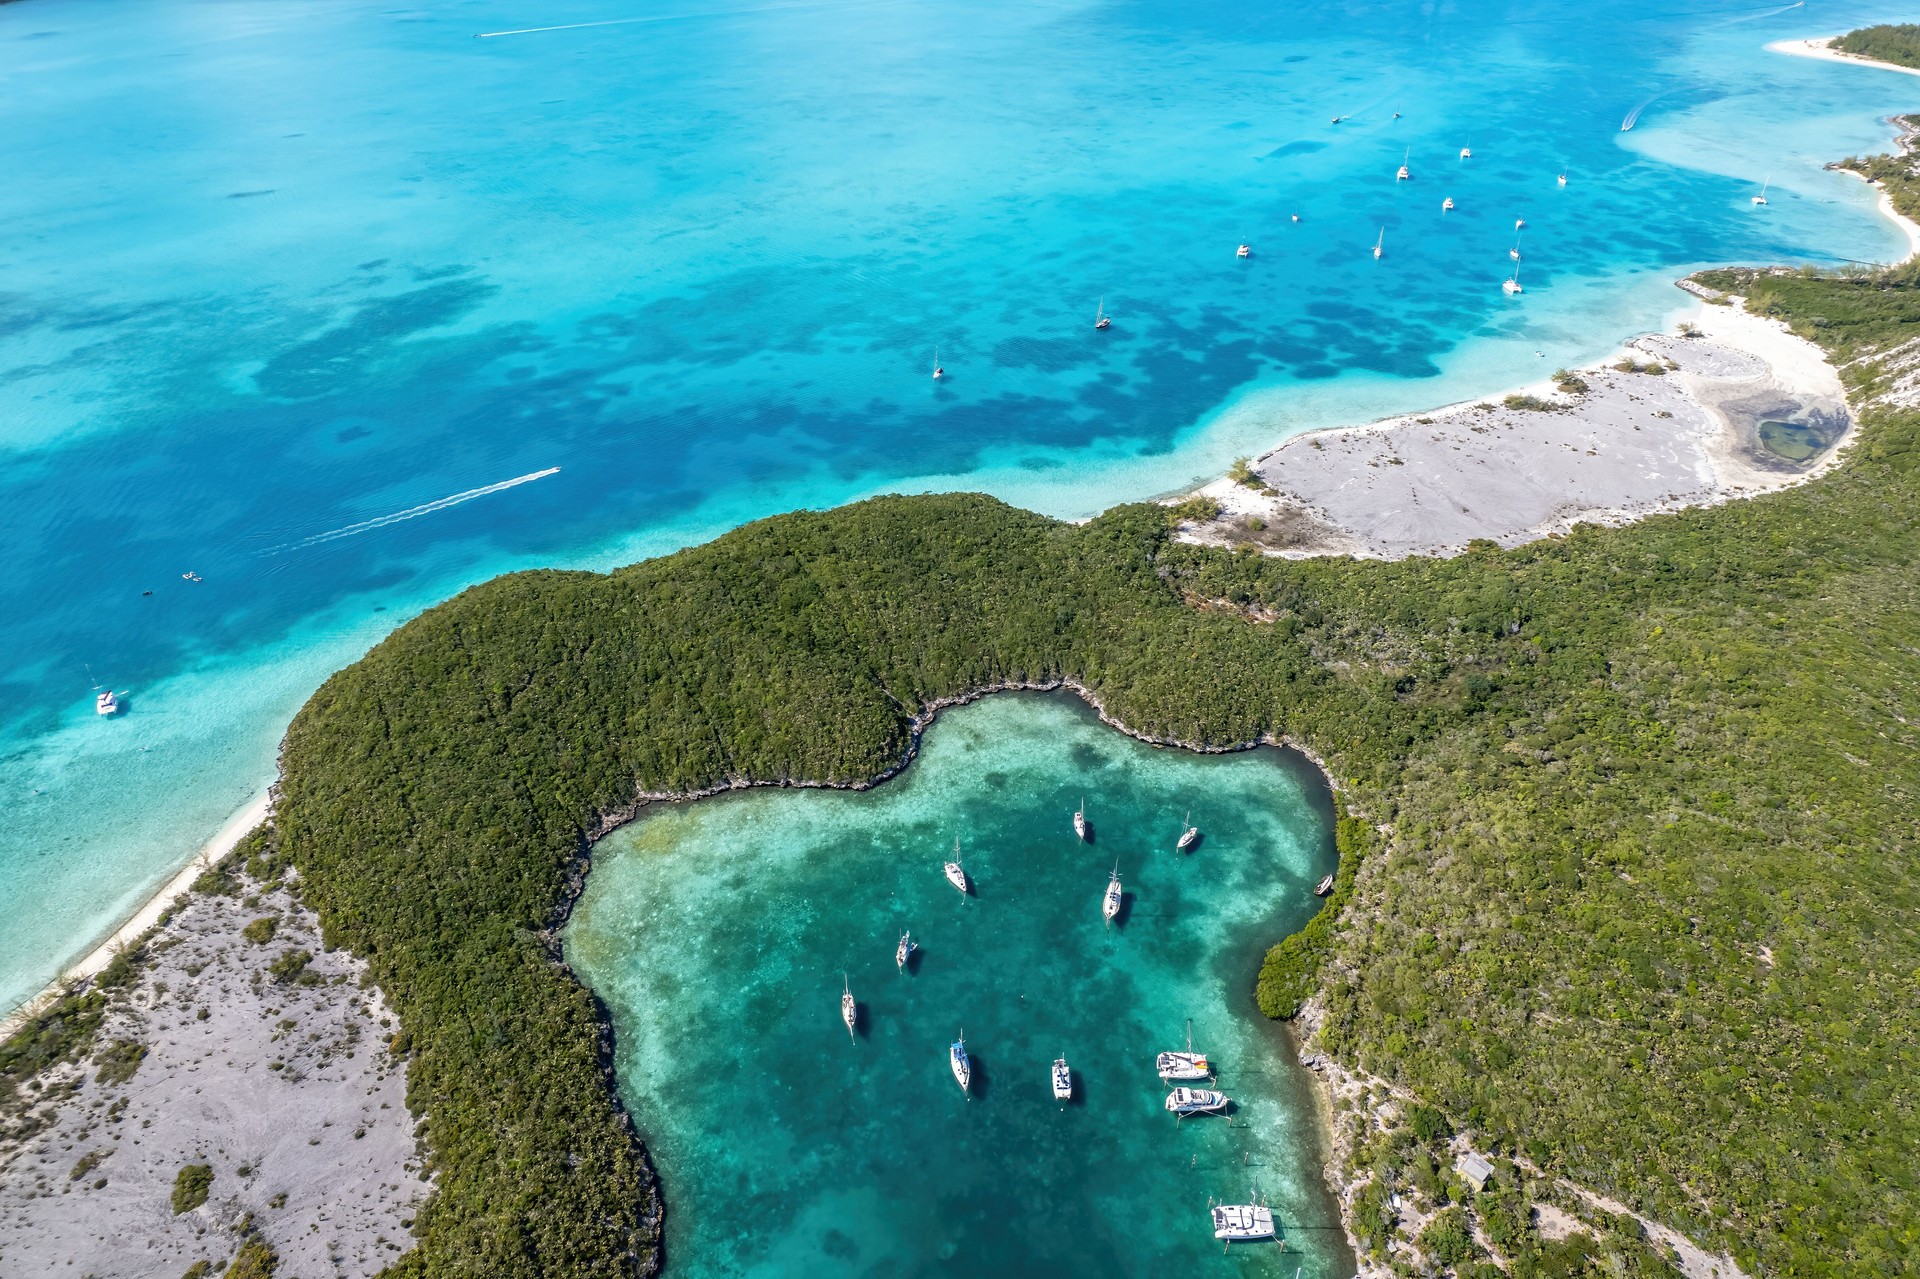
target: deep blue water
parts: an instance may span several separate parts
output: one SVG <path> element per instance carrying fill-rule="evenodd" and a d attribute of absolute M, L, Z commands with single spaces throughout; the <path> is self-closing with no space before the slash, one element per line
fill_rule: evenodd
<path fill-rule="evenodd" d="M 1920 104 L 1912 78 L 1765 54 L 1763 44 L 1898 15 L 1886 6 L 1296 5 L 1258 10 L 1227 3 L 562 4 L 24 0 L 0 11 L 0 789 L 0 1005 L 26 995 L 105 930 L 268 780 L 278 734 L 308 691 L 409 614 L 492 572 L 533 564 L 607 565 L 698 540 L 749 517 L 891 489 L 979 488 L 1064 516 L 1174 489 L 1299 429 L 1447 402 L 1597 354 L 1676 307 L 1671 276 L 1704 261 L 1882 259 L 1899 248 L 1861 183 L 1820 170 L 1827 159 L 1886 145 L 1885 114 Z M 1499 293 L 1515 217 L 1528 219 L 1525 297 Z M 90 711 L 94 679 L 130 691 L 128 715 L 102 723 Z M 476 39 L 477 33 L 618 19 L 622 24 Z M 558 467 L 558 473 L 447 505 L 436 502 Z M 1746 197 L 1770 176 L 1772 204 L 1757 212 Z M 1116 326 L 1091 330 L 1103 296 Z"/>

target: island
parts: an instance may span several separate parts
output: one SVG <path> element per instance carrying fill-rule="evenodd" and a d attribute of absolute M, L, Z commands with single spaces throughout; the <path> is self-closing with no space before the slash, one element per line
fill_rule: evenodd
<path fill-rule="evenodd" d="M 1269 554 L 1249 539 L 1203 535 L 1223 517 L 1208 493 L 1122 506 L 1080 525 L 1025 512 L 977 494 L 880 498 L 749 523 L 715 541 L 609 573 L 524 571 L 474 587 L 398 630 L 313 695 L 287 733 L 270 818 L 102 975 L 34 1012 L 0 1052 L 9 1151 L 52 1163 L 45 1135 L 75 1128 L 68 1101 L 138 1078 L 152 1046 L 135 1037 L 121 991 L 166 1010 L 185 976 L 155 979 L 167 957 L 245 955 L 263 1004 L 246 1006 L 270 1036 L 276 1017 L 323 1019 L 302 1074 L 331 1075 L 341 1116 L 382 1144 L 378 1175 L 414 1178 L 369 1209 L 355 1246 L 412 1232 L 389 1274 L 651 1275 L 672 1185 L 660 1186 L 613 1085 L 610 1028 L 601 1005 L 562 961 L 557 934 L 590 871 L 596 841 L 652 805 L 760 786 L 868 787 L 905 767 L 942 709 L 1006 689 L 1070 689 L 1117 729 L 1169 746 L 1232 751 L 1258 742 L 1298 747 L 1324 771 L 1338 803 L 1339 868 L 1325 907 L 1246 982 L 1250 1004 L 1291 1023 L 1303 1061 L 1324 1079 L 1330 1168 L 1349 1238 L 1370 1275 L 1444 1266 L 1457 1275 L 1910 1273 L 1919 1188 L 1913 830 L 1920 824 L 1920 283 L 1911 267 L 1852 272 L 1721 269 L 1693 281 L 1710 305 L 1776 324 L 1829 361 L 1848 415 L 1845 426 L 1753 436 L 1780 461 L 1779 481 L 1626 513 L 1472 534 L 1446 553 Z M 270 1273 L 271 1221 L 236 1215 L 228 1274 Z M 1696 356 L 1680 334 L 1639 351 L 1663 370 L 1624 369 L 1619 378 L 1679 377 Z M 170 1183 L 191 1209 L 229 1170 L 182 1159 Z M 376 1105 L 403 1072 L 416 1152 Z M 86 1191 L 118 1158 L 41 1174 Z M 210 898 L 231 898 L 224 947 L 188 935 L 215 926 Z M 1249 466 L 1240 488 L 1276 488 L 1286 468 Z M 198 1023 L 184 1005 L 149 1023 L 181 1034 Z M 1547 422 L 1557 409 L 1502 405 Z"/>

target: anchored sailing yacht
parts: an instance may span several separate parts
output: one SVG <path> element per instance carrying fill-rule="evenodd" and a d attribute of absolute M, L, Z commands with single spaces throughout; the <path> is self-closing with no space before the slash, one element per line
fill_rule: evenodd
<path fill-rule="evenodd" d="M 1383 258 L 1384 234 L 1384 226 L 1380 232 L 1376 245 L 1373 250 L 1373 258 L 1378 259 Z"/>
<path fill-rule="evenodd" d="M 1523 287 L 1518 280 L 1518 266 L 1516 265 L 1512 276 L 1502 283 L 1503 292 L 1509 295 L 1516 295 L 1523 292 Z"/>
<path fill-rule="evenodd" d="M 111 689 L 106 689 L 96 695 L 96 713 L 101 716 L 111 716 L 116 714 L 120 708 L 116 695 Z"/>
<path fill-rule="evenodd" d="M 1328 874 L 1316 886 L 1314 890 L 1316 896 L 1325 896 L 1330 893 L 1335 882 L 1335 874 Z"/>
<path fill-rule="evenodd" d="M 916 943 L 911 941 L 910 931 L 902 933 L 896 952 L 896 964 L 898 970 L 903 970 L 911 954 L 918 948 Z"/>
<path fill-rule="evenodd" d="M 1082 840 L 1086 840 L 1088 836 L 1089 825 L 1085 816 L 1084 796 L 1080 806 L 1073 815 L 1073 826 L 1076 836 Z"/>
<path fill-rule="evenodd" d="M 934 352 L 932 375 L 933 380 L 940 380 L 944 378 L 944 370 L 938 360 L 937 346 Z"/>
<path fill-rule="evenodd" d="M 843 996 L 841 1002 L 841 1016 L 849 1032 L 850 1038 L 854 1038 L 858 1015 L 857 1004 L 850 992 L 850 987 L 847 983 L 845 974 L 843 974 Z"/>
<path fill-rule="evenodd" d="M 1200 831 L 1198 827 L 1190 824 L 1190 809 L 1183 819 L 1183 832 L 1179 838 L 1176 847 L 1178 851 L 1187 851 L 1200 839 Z"/>
<path fill-rule="evenodd" d="M 1516 231 L 1523 230 L 1527 224 L 1524 218 L 1517 218 L 1515 224 Z"/>
<path fill-rule="evenodd" d="M 1180 1115 L 1220 1112 L 1229 1104 L 1229 1098 L 1222 1091 L 1176 1087 L 1168 1095 L 1165 1102 L 1165 1109 Z"/>
<path fill-rule="evenodd" d="M 970 1101 L 971 1066 L 964 1042 L 964 1030 L 959 1037 L 950 1047 L 950 1066 L 954 1077 Z"/>
<path fill-rule="evenodd" d="M 1104 311 L 1104 297 L 1102 297 L 1097 311 L 1095 326 L 1096 330 L 1104 330 L 1110 328 L 1111 320 Z"/>
<path fill-rule="evenodd" d="M 1455 207 L 1455 201 L 1450 197 L 1443 199 L 1443 212 L 1452 211 Z"/>
<path fill-rule="evenodd" d="M 956 837 L 954 853 L 954 859 L 944 864 L 945 879 L 965 895 L 970 891 L 969 882 L 960 860 L 960 840 Z"/>
<path fill-rule="evenodd" d="M 1118 914 L 1122 902 L 1123 892 L 1116 861 L 1115 866 L 1103 896 L 1102 911 L 1105 922 L 1110 924 Z"/>
<path fill-rule="evenodd" d="M 1211 1078 L 1211 1071 L 1207 1056 L 1192 1051 L 1191 1034 L 1191 1020 L 1187 1024 L 1187 1045 L 1185 1051 L 1170 1051 L 1158 1053 L 1156 1060 L 1156 1071 L 1164 1081 Z"/>
<path fill-rule="evenodd" d="M 1410 179 L 1410 170 L 1407 162 L 1410 157 L 1410 146 L 1403 157 L 1403 163 L 1398 169 L 1396 173 L 1396 181 L 1402 181 Z"/>
<path fill-rule="evenodd" d="M 1565 173 L 1558 174 L 1557 182 L 1558 186 L 1563 187 L 1567 186 L 1567 177 Z"/>
<path fill-rule="evenodd" d="M 1769 204 L 1765 194 L 1770 184 L 1770 175 L 1763 183 L 1763 187 L 1761 192 L 1751 198 L 1751 203 L 1756 206 L 1763 206 Z"/>
<path fill-rule="evenodd" d="M 1472 159 L 1472 152 L 1470 146 L 1463 146 L 1459 154 L 1461 160 Z"/>
<path fill-rule="evenodd" d="M 1238 245 L 1236 252 L 1236 257 L 1243 259 L 1250 257 L 1252 251 L 1249 244 L 1243 242 Z"/>
<path fill-rule="evenodd" d="M 1230 1242 L 1237 1240 L 1249 1241 L 1274 1238 L 1275 1231 L 1271 1208 L 1256 1204 L 1238 1205 L 1214 1205 L 1211 1210 L 1215 1238 Z"/>
<path fill-rule="evenodd" d="M 1052 1062 L 1051 1073 L 1052 1089 L 1055 1099 L 1064 1101 L 1071 1099 L 1073 1091 L 1071 1072 L 1066 1059 L 1062 1057 Z"/>

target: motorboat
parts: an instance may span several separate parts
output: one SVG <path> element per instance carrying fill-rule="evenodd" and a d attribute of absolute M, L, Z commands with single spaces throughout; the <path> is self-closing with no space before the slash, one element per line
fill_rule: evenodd
<path fill-rule="evenodd" d="M 1123 890 L 1116 863 L 1103 896 L 1102 907 L 1103 918 L 1107 924 L 1111 924 L 1119 912 L 1123 897 Z"/>
<path fill-rule="evenodd" d="M 1191 1021 L 1187 1025 L 1186 1049 L 1182 1051 L 1166 1051 L 1158 1054 L 1156 1060 L 1156 1071 L 1164 1081 L 1199 1079 L 1210 1078 L 1212 1074 L 1208 1058 L 1203 1054 L 1192 1051 Z"/>
<path fill-rule="evenodd" d="M 1066 1059 L 1062 1057 L 1053 1061 L 1051 1069 L 1051 1079 L 1053 1095 L 1056 1100 L 1066 1101 L 1072 1099 L 1073 1087 L 1071 1072 Z"/>
<path fill-rule="evenodd" d="M 1225 1109 L 1231 1100 L 1223 1092 L 1209 1089 L 1195 1089 L 1182 1086 L 1174 1088 L 1168 1095 L 1165 1102 L 1165 1109 L 1178 1115 L 1216 1113 Z"/>
<path fill-rule="evenodd" d="M 945 863 L 943 870 L 947 881 L 964 894 L 970 893 L 970 883 L 960 861 L 960 840 L 956 837 L 954 853 L 954 859 Z"/>
<path fill-rule="evenodd" d="M 970 1100 L 971 1065 L 964 1041 L 964 1031 L 959 1038 L 950 1045 L 950 1065 L 954 1078 Z"/>
<path fill-rule="evenodd" d="M 1275 1230 L 1271 1208 L 1254 1204 L 1237 1205 L 1214 1205 L 1211 1210 L 1215 1238 L 1229 1242 L 1262 1240 L 1275 1237 Z"/>
<path fill-rule="evenodd" d="M 121 708 L 116 695 L 110 688 L 98 693 L 96 697 L 96 713 L 101 716 L 111 716 L 117 714 Z"/>
<path fill-rule="evenodd" d="M 1177 851 L 1186 851 L 1193 847 L 1198 841 L 1201 833 L 1198 827 L 1190 824 L 1190 809 L 1183 819 L 1183 831 L 1178 840 L 1176 846 Z"/>
<path fill-rule="evenodd" d="M 896 965 L 898 970 L 904 970 L 909 958 L 914 951 L 918 949 L 917 943 L 911 941 L 910 931 L 902 933 L 896 952 Z"/>
<path fill-rule="evenodd" d="M 1335 875 L 1329 873 L 1316 885 L 1314 892 L 1316 896 L 1325 897 L 1331 892 L 1335 882 Z"/>
<path fill-rule="evenodd" d="M 850 1038 L 854 1037 L 858 1018 L 858 1007 L 843 973 L 843 996 L 841 1002 L 841 1017 L 849 1032 Z"/>

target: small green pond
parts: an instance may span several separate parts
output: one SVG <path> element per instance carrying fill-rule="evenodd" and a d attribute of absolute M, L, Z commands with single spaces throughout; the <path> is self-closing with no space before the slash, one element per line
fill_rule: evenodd
<path fill-rule="evenodd" d="M 1330 804 L 1320 775 L 1299 755 L 1270 748 L 1216 757 L 1152 748 L 1109 729 L 1069 696 L 1001 695 L 942 714 L 907 772 L 872 791 L 760 790 L 659 809 L 604 841 L 566 937 L 568 959 L 613 1011 L 620 1087 L 664 1180 L 669 1276 L 1138 1276 L 1247 1274 L 1345 1279 L 1354 1269 L 1320 1174 L 1324 1139 L 1308 1077 L 1292 1061 L 1280 1028 L 1257 1015 L 1250 993 L 1263 947 L 1304 923 L 1319 905 L 1310 889 L 1333 865 Z M 1155 1052 L 1182 1046 L 1187 1019 L 1237 1107 L 1231 1119 L 1174 1120 L 1153 1067 Z M 1254 1190 L 1273 1203 L 1288 1241 L 1223 1249 L 1210 1235 L 1209 1196 L 1242 1202 Z M 972 1101 L 949 1075 L 948 1043 L 963 1030 L 975 1064 Z M 1063 1109 L 1050 1095 L 1049 1062 L 1064 1053 L 1076 1074 L 1076 1100 Z M 1118 925 L 1103 926 L 1100 899 L 1116 861 L 1128 896 Z M 957 835 L 976 894 L 963 899 L 941 875 Z M 850 1038 L 838 1015 L 844 973 L 860 1005 L 860 1035 Z M 909 974 L 895 971 L 895 942 L 909 927 L 924 948 Z M 1189 855 L 1174 851 L 1187 809 L 1205 837 Z M 1084 794 L 1094 842 L 1076 841 L 1069 818 Z"/>

